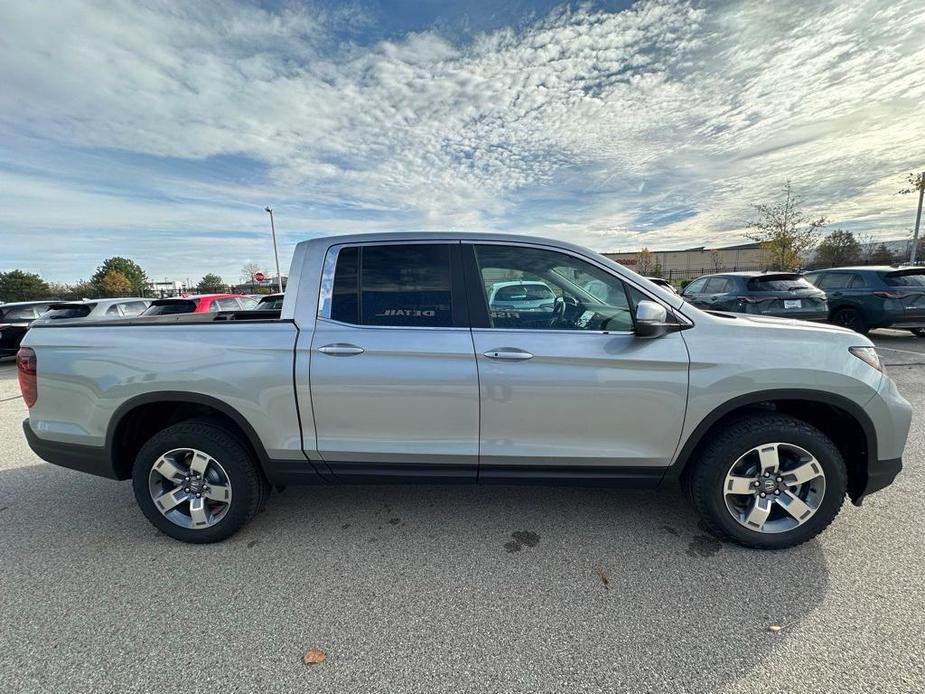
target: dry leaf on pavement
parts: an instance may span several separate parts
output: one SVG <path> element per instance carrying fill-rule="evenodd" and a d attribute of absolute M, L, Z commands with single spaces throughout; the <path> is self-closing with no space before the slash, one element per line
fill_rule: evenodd
<path fill-rule="evenodd" d="M 317 648 L 311 648 L 304 653 L 303 662 L 308 666 L 319 664 L 325 661 L 326 655 L 323 651 Z"/>

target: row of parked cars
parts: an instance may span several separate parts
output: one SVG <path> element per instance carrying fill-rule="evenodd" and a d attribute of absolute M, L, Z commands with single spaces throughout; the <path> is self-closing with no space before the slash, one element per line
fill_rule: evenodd
<path fill-rule="evenodd" d="M 283 294 L 256 296 L 233 294 L 201 294 L 159 299 L 136 297 L 127 297 L 70 301 L 43 300 L 0 304 L 0 357 L 15 356 L 24 335 L 33 324 L 63 319 L 90 321 L 122 319 L 153 315 L 161 315 L 249 310 L 279 310 Z"/>
<path fill-rule="evenodd" d="M 744 272 L 719 273 L 700 277 L 688 284 L 681 293 L 686 300 L 702 309 L 831 322 L 864 334 L 875 328 L 907 329 L 919 337 L 925 337 L 925 266 L 898 267 L 884 266 L 864 266 L 822 269 L 804 273 Z"/>

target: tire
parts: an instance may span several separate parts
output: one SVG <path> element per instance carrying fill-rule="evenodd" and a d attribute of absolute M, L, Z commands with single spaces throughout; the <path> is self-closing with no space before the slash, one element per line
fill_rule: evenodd
<path fill-rule="evenodd" d="M 848 328 L 860 334 L 866 335 L 870 329 L 861 313 L 857 309 L 847 307 L 838 309 L 832 313 L 830 320 L 831 323 Z"/>
<path fill-rule="evenodd" d="M 925 328 L 914 328 L 909 331 L 914 335 L 921 338 L 925 338 Z"/>
<path fill-rule="evenodd" d="M 190 420 L 175 424 L 154 435 L 140 450 L 133 464 L 132 481 L 135 498 L 144 515 L 158 530 L 177 540 L 190 543 L 212 543 L 227 539 L 245 525 L 264 506 L 269 488 L 258 469 L 252 455 L 236 435 L 222 427 L 204 420 Z M 162 513 L 157 504 L 171 507 L 171 500 L 155 502 L 155 497 L 169 491 L 184 499 Z M 184 482 L 197 474 L 194 469 L 203 468 L 200 479 Z M 216 490 L 223 490 L 222 499 L 229 498 L 228 502 L 217 501 Z M 201 491 L 200 497 L 185 490 Z M 193 511 L 193 503 L 199 505 L 198 514 Z M 155 465 L 168 472 L 155 472 Z M 183 484 L 193 485 L 184 489 Z"/>
<path fill-rule="evenodd" d="M 745 547 L 760 549 L 783 549 L 806 542 L 824 530 L 839 513 L 846 493 L 847 475 L 844 460 L 832 441 L 816 428 L 791 416 L 779 414 L 753 414 L 731 423 L 712 438 L 699 455 L 689 479 L 690 491 L 694 506 L 708 529 L 719 538 L 730 540 Z M 782 482 L 777 482 L 777 491 L 766 491 L 764 499 L 759 499 L 759 490 L 751 491 L 752 484 L 775 484 L 775 476 L 765 477 L 761 473 L 765 452 L 770 458 L 779 457 Z M 730 492 L 730 471 L 751 470 L 758 462 L 758 471 L 745 494 Z M 760 531 L 745 524 L 753 517 L 746 511 L 759 503 L 771 509 Z M 820 468 L 822 474 L 795 486 L 788 486 L 797 476 L 786 471 L 798 468 L 815 475 Z M 800 509 L 810 509 L 810 515 L 803 520 L 797 518 Z M 751 480 L 750 474 L 744 474 L 742 479 Z M 791 499 L 796 496 L 802 507 Z M 816 463 L 815 469 L 807 461 Z M 795 511 L 788 510 L 792 503 Z"/>

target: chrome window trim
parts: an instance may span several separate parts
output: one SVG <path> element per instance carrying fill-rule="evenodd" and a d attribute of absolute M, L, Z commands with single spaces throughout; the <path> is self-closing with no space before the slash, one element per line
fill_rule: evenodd
<path fill-rule="evenodd" d="M 326 317 L 318 316 L 317 321 L 326 323 L 334 326 L 346 328 L 366 330 L 405 330 L 450 331 L 470 331 L 470 327 L 458 327 L 452 326 L 444 327 L 422 326 L 410 326 L 362 325 L 344 322 L 334 319 Z"/>
<path fill-rule="evenodd" d="M 469 330 L 469 327 L 443 326 L 436 327 L 430 326 L 385 326 L 365 325 L 341 322 L 331 318 L 330 315 L 332 304 L 334 275 L 339 253 L 345 248 L 392 245 L 451 245 L 460 243 L 459 239 L 441 240 L 395 240 L 381 241 L 347 242 L 333 245 L 328 248 L 325 255 L 319 289 L 319 298 L 316 316 L 316 320 L 324 320 L 330 323 L 347 327 L 359 328 L 413 330 Z M 451 293 L 452 291 L 452 276 L 451 278 Z"/>

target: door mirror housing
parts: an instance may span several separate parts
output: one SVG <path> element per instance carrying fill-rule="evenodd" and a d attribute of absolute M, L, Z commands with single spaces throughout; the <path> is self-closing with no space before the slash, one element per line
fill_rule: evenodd
<path fill-rule="evenodd" d="M 678 328 L 677 324 L 668 322 L 668 310 L 660 304 L 650 300 L 640 300 L 637 305 L 635 314 L 636 320 L 635 335 L 641 338 L 657 338 Z"/>

